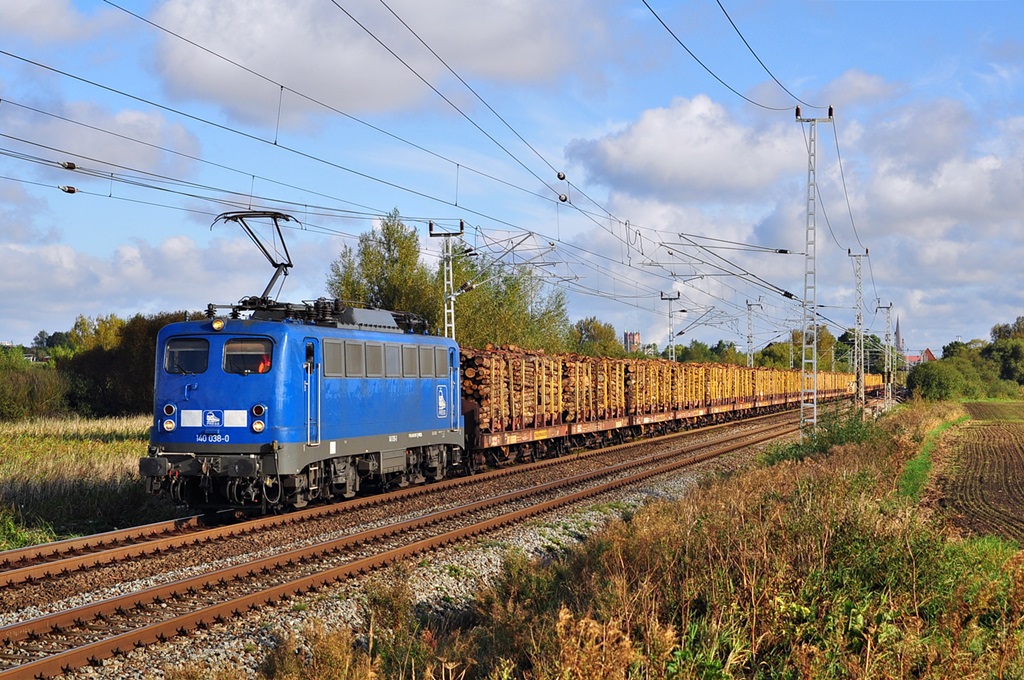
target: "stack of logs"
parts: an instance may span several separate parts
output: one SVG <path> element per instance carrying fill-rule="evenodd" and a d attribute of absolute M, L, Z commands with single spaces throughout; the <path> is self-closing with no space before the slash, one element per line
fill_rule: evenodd
<path fill-rule="evenodd" d="M 575 355 L 563 355 L 564 415 L 565 422 L 585 422 L 624 416 L 626 412 L 626 361 L 616 359 Z"/>
<path fill-rule="evenodd" d="M 476 423 L 481 434 L 594 421 L 732 403 L 738 398 L 790 393 L 799 390 L 800 372 L 763 368 L 749 369 L 735 365 L 680 363 L 659 359 L 612 359 L 571 354 L 551 355 L 507 345 L 497 348 L 489 345 L 483 350 L 461 348 L 462 388 L 464 402 L 476 415 Z M 831 381 L 846 387 L 848 378 L 840 374 L 826 374 L 820 377 L 823 387 L 831 387 Z"/>
<path fill-rule="evenodd" d="M 548 426 L 562 423 L 562 358 L 557 355 L 547 355 L 542 351 L 531 351 L 508 345 L 497 348 L 489 345 L 483 350 L 461 348 L 462 384 L 463 398 L 478 405 L 477 426 L 481 432 L 496 432 Z"/>
<path fill-rule="evenodd" d="M 497 348 L 490 346 L 482 350 L 461 348 L 462 383 L 463 399 L 475 404 L 477 426 L 480 432 L 498 432 L 626 416 L 627 411 L 627 364 L 625 360 L 574 355 L 548 355 L 541 351 L 532 351 L 508 345 Z"/>
<path fill-rule="evenodd" d="M 713 370 L 703 365 L 677 363 L 664 360 L 618 359 L 585 356 L 573 354 L 552 355 L 508 345 L 497 348 L 489 344 L 484 350 L 461 348 L 462 386 L 464 400 L 473 404 L 479 431 L 484 433 L 536 428 L 566 423 L 587 422 L 641 414 L 650 414 L 699 405 L 706 397 L 705 372 Z M 716 373 L 726 372 L 736 367 L 716 366 Z M 729 385 L 720 385 L 717 390 L 732 392 Z"/>

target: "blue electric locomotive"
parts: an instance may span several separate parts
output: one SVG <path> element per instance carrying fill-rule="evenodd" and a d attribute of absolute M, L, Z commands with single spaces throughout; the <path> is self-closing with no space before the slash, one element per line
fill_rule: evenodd
<path fill-rule="evenodd" d="M 312 500 L 354 496 L 365 483 L 381 489 L 440 479 L 451 469 L 468 468 L 461 411 L 458 345 L 453 340 L 424 334 L 426 324 L 411 314 L 348 307 L 333 299 L 297 304 L 275 302 L 264 295 L 227 306 L 228 314 L 217 314 L 223 307 L 209 305 L 206 319 L 170 324 L 158 333 L 153 424 L 148 455 L 140 460 L 140 471 L 152 493 L 169 493 L 174 501 L 195 508 L 230 508 L 266 511 L 307 505 Z M 255 214 L 246 213 L 234 218 L 242 223 Z M 286 216 L 267 213 L 276 222 Z"/>
<path fill-rule="evenodd" d="M 341 306 L 335 301 L 319 300 L 311 304 L 295 305 L 253 300 L 250 318 L 214 318 L 170 324 L 158 334 L 154 421 L 148 455 L 139 464 L 151 492 L 167 491 L 175 501 L 197 508 L 254 508 L 301 507 L 313 499 L 353 496 L 367 481 L 381 488 L 443 478 L 447 469 L 466 464 L 460 399 L 458 346 L 450 339 L 407 332 L 402 314 Z M 248 305 L 233 306 L 233 317 Z"/>

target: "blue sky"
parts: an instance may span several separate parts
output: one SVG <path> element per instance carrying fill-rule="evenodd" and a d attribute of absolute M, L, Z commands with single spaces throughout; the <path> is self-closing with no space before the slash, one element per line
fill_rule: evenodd
<path fill-rule="evenodd" d="M 0 340 L 29 344 L 38 331 L 69 330 L 77 316 L 194 310 L 260 293 L 272 275 L 268 264 L 237 227 L 210 224 L 218 213 L 253 205 L 291 212 L 304 226 L 285 234 L 295 266 L 278 296 L 288 301 L 322 297 L 331 260 L 392 208 L 421 229 L 425 260 L 436 267 L 439 240 L 426 237 L 426 223 L 466 224 L 469 241 L 495 253 L 516 242 L 505 266 L 532 266 L 567 293 L 571 320 L 593 316 L 664 346 L 670 322 L 682 342 L 728 340 L 746 349 L 748 301 L 752 306 L 756 350 L 800 324 L 801 307 L 780 292 L 803 296 L 809 125 L 794 121 L 797 103 L 804 117 L 823 117 L 832 104 L 835 122 L 817 124 L 817 299 L 834 334 L 855 324 L 853 253 L 863 253 L 864 318 L 870 333 L 885 333 L 884 306 L 891 304 L 909 350 L 938 349 L 954 339 L 988 338 L 990 327 L 1024 314 L 1018 265 L 1024 258 L 1023 3 L 727 0 L 464 1 L 364 0 L 168 0 L 157 1 L 21 0 L 0 5 Z M 674 307 L 660 298 L 680 294 Z"/>

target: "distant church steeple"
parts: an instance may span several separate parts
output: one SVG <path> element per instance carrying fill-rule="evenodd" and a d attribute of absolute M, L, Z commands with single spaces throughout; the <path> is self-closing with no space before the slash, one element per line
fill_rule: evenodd
<path fill-rule="evenodd" d="M 902 354 L 904 350 L 900 327 L 900 320 L 898 315 L 895 330 L 895 348 L 898 353 Z"/>

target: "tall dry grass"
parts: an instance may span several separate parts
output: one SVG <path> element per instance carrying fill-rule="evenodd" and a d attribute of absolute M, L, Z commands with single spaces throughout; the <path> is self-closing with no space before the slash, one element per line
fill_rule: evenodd
<path fill-rule="evenodd" d="M 178 514 L 174 507 L 147 496 L 138 472 L 138 459 L 146 454 L 150 421 L 148 415 L 129 418 L 86 419 L 71 417 L 34 419 L 18 422 L 0 422 L 0 512 L 26 529 L 45 529 L 53 536 L 84 534 L 153 521 Z"/>
<path fill-rule="evenodd" d="M 1014 546 L 992 539 L 958 540 L 896 492 L 901 471 L 931 427 L 956 414 L 919 405 L 919 411 L 896 415 L 887 438 L 870 437 L 867 444 L 834 447 L 828 456 L 784 463 L 709 484 L 679 503 L 652 503 L 626 521 L 615 523 L 580 549 L 551 565 L 511 564 L 500 585 L 480 600 L 482 657 L 513 659 L 523 677 L 877 677 L 1020 677 L 1024 672 L 1024 562 Z M 614 626 L 631 643 L 633 657 L 606 655 L 585 669 L 564 653 L 565 641 L 557 634 L 566 609 L 601 626 Z"/>
<path fill-rule="evenodd" d="M 959 539 L 898 490 L 901 472 L 934 427 L 959 415 L 956 409 L 917 404 L 883 421 L 886 436 L 869 436 L 860 444 L 835 445 L 827 455 L 814 455 L 707 482 L 681 502 L 653 502 L 558 558 L 540 564 L 512 553 L 496 583 L 479 594 L 471 617 L 454 622 L 433 620 L 416 609 L 401 578 L 368 597 L 364 619 L 372 624 L 356 639 L 346 633 L 330 638 L 320 656 L 291 639 L 282 642 L 263 669 L 264 678 L 344 677 L 336 668 L 357 669 L 352 677 L 441 678 L 450 667 L 461 678 L 553 680 L 568 678 L 941 678 L 1024 677 L 1024 553 L 999 539 Z M 316 647 L 323 634 L 313 629 L 305 639 Z"/>

